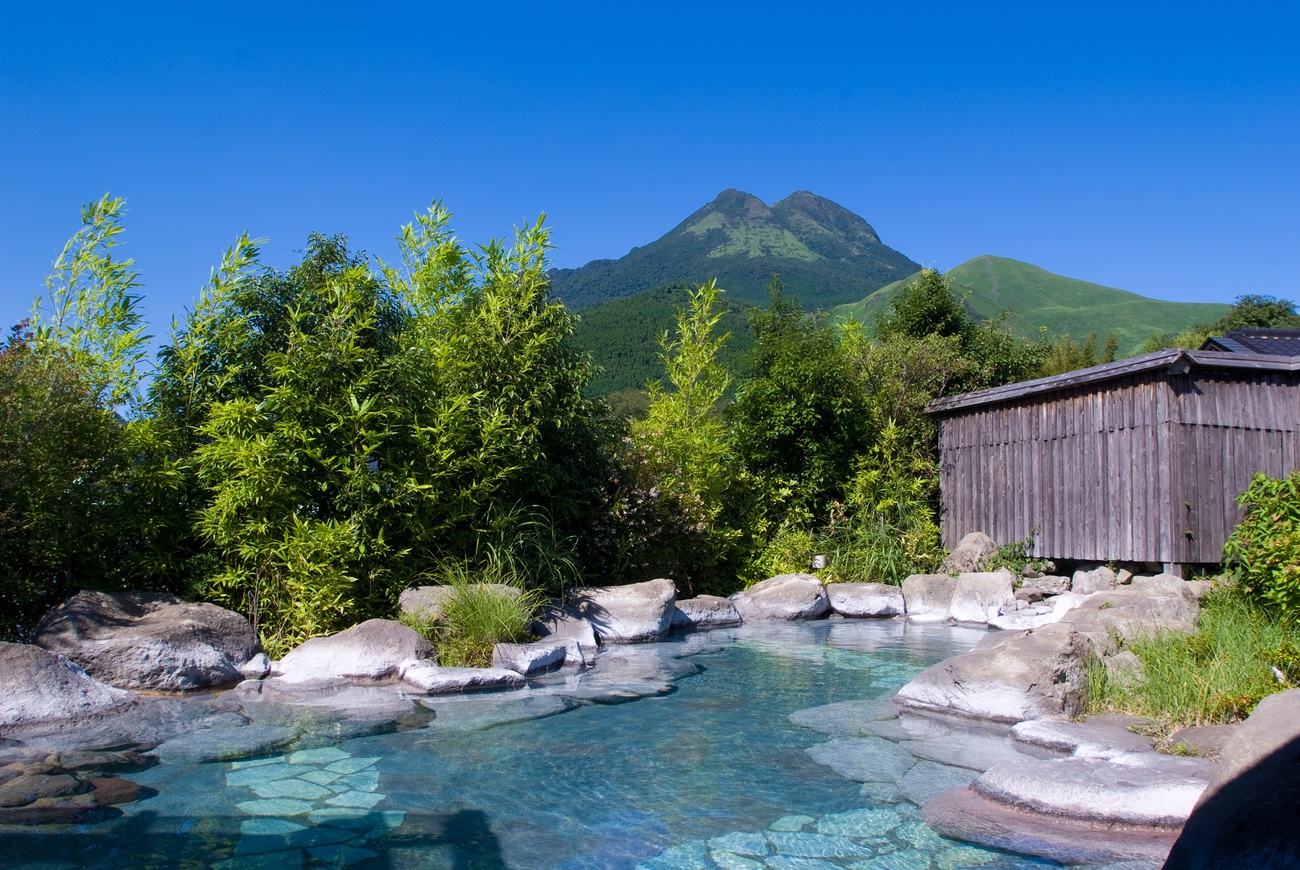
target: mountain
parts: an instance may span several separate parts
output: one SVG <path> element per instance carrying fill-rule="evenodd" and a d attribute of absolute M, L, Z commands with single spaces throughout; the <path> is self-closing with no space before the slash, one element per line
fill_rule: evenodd
<path fill-rule="evenodd" d="M 754 305 L 767 305 L 766 285 L 776 272 L 789 291 L 808 309 L 825 309 L 856 300 L 887 284 L 917 272 L 921 266 L 881 242 L 874 229 L 860 217 L 829 200 L 801 190 L 770 206 L 751 194 L 729 188 L 655 242 L 634 249 L 619 260 L 598 260 L 576 269 L 557 269 L 550 272 L 552 293 L 575 311 L 626 297 L 673 282 L 699 283 L 714 277 L 730 298 Z"/>
<path fill-rule="evenodd" d="M 1134 293 L 1061 276 L 1021 261 L 986 255 L 955 266 L 945 274 L 970 311 L 980 318 L 996 317 L 1009 308 L 1016 312 L 1008 324 L 1015 334 L 1033 339 L 1046 327 L 1049 338 L 1066 333 L 1080 342 L 1095 331 L 1103 343 L 1110 331 L 1118 334 L 1120 355 L 1135 354 L 1151 334 L 1184 332 L 1196 323 L 1215 321 L 1230 309 L 1228 305 L 1215 303 L 1181 303 L 1152 299 Z M 877 315 L 888 311 L 890 301 L 914 276 L 885 286 L 856 302 L 835 307 L 831 315 L 838 320 L 855 319 L 871 327 Z"/>
<path fill-rule="evenodd" d="M 576 348 L 591 352 L 593 360 L 605 370 L 589 384 L 588 394 L 602 396 L 626 389 L 644 389 L 649 379 L 664 379 L 665 372 L 659 357 L 659 338 L 665 332 L 674 333 L 676 326 L 676 313 L 689 305 L 689 287 L 683 283 L 659 288 L 587 309 L 582 314 L 573 339 Z M 721 301 L 722 315 L 715 334 L 732 334 L 719 355 L 719 362 L 733 374 L 739 372 L 745 355 L 754 344 L 754 335 L 748 319 L 749 305 L 724 296 Z"/>

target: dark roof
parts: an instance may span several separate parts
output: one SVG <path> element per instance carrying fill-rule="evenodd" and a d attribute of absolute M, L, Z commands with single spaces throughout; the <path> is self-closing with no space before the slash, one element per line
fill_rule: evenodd
<path fill-rule="evenodd" d="M 971 407 L 999 403 L 1073 387 L 1107 381 L 1133 374 L 1166 368 L 1172 374 L 1181 374 L 1193 369 L 1242 369 L 1291 372 L 1300 371 L 1300 355 L 1286 356 L 1245 352 L 1224 352 L 1205 350 L 1166 349 L 1155 353 L 1095 366 L 1054 376 L 1027 381 L 935 400 L 926 406 L 927 413 L 942 415 Z"/>
<path fill-rule="evenodd" d="M 1223 336 L 1212 336 L 1206 339 L 1200 350 L 1290 356 L 1300 354 L 1300 330 L 1291 329 L 1256 328 L 1230 331 Z"/>

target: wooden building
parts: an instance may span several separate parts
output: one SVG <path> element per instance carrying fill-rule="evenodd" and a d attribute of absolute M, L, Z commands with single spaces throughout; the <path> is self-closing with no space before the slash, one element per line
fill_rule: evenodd
<path fill-rule="evenodd" d="M 982 530 L 1000 543 L 1033 537 L 1032 556 L 1071 561 L 1160 563 L 1164 569 L 1179 572 L 1186 565 L 1220 562 L 1224 543 L 1241 515 L 1236 501 L 1257 470 L 1278 478 L 1300 467 L 1300 356 L 1173 349 L 1060 375 L 938 400 L 928 407 L 940 426 L 941 522 L 944 546 L 953 547 L 965 533 Z"/>

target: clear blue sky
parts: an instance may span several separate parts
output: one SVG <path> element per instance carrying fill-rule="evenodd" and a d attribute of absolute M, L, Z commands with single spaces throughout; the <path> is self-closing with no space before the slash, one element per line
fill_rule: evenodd
<path fill-rule="evenodd" d="M 0 317 L 6 326 L 24 316 L 62 242 L 77 228 L 79 205 L 108 191 L 129 200 L 125 250 L 143 271 L 146 313 L 157 336 L 193 301 L 223 249 L 243 230 L 269 238 L 264 262 L 290 265 L 311 231 L 346 233 L 356 248 L 391 257 L 396 229 L 435 197 L 445 200 L 461 238 L 478 243 L 546 211 L 559 266 L 576 266 L 654 240 L 725 188 L 738 187 L 771 202 L 801 188 L 835 200 L 871 221 L 884 242 L 925 264 L 945 269 L 985 252 L 1025 260 L 1059 273 L 1166 299 L 1225 302 L 1246 291 L 1296 298 L 1300 216 L 1300 28 L 1285 4 L 1161 4 L 1136 12 L 1127 4 L 893 4 L 367 4 L 329 5 L 164 4 L 8 9 L 0 39 Z"/>

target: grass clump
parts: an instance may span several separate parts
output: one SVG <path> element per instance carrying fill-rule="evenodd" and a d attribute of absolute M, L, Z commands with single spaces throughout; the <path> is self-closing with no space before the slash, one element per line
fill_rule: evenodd
<path fill-rule="evenodd" d="M 433 584 L 451 589 L 435 619 L 402 614 L 400 621 L 427 637 L 435 645 L 439 664 L 446 666 L 471 667 L 486 667 L 491 665 L 494 644 L 506 642 L 525 642 L 536 638 L 528 629 L 533 617 L 544 600 L 537 590 L 526 589 L 514 574 L 494 564 L 476 568 L 461 563 L 446 563 L 435 570 L 430 578 Z"/>
<path fill-rule="evenodd" d="M 1300 685 L 1300 634 L 1291 620 L 1281 618 L 1233 587 L 1209 595 L 1203 602 L 1198 632 L 1190 635 L 1168 632 L 1136 638 L 1122 645 L 1141 661 L 1140 675 L 1127 679 L 1112 677 L 1100 662 L 1090 670 L 1088 712 L 1116 711 L 1153 719 L 1165 735 L 1184 726 L 1230 723 L 1244 719 L 1265 696 Z"/>

